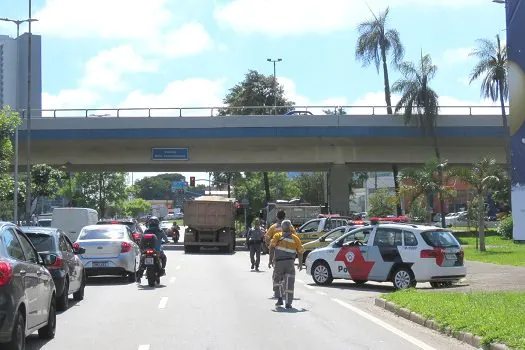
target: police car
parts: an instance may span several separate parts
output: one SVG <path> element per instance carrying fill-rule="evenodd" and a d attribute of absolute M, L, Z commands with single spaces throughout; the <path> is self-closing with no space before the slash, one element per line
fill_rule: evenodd
<path fill-rule="evenodd" d="M 372 225 L 355 229 L 345 234 L 331 243 L 327 247 L 314 250 L 308 254 L 306 261 L 306 268 L 307 274 L 311 275 L 315 283 L 321 285 L 331 284 L 334 279 L 345 279 L 352 280 L 357 284 L 363 284 L 369 281 L 384 282 L 391 281 L 396 289 L 415 287 L 418 282 L 430 282 L 431 286 L 435 288 L 448 286 L 466 276 L 466 268 L 464 264 L 464 254 L 463 249 L 450 230 L 432 226 L 417 225 L 400 223 L 382 223 L 372 222 Z"/>

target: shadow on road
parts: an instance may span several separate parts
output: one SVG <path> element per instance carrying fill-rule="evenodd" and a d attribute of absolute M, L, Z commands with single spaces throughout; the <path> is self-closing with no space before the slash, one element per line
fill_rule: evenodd
<path fill-rule="evenodd" d="M 133 282 L 129 282 L 126 277 L 112 276 L 94 276 L 92 277 L 88 277 L 87 281 L 86 286 L 95 286 L 93 287 L 99 286 L 120 285 L 127 285 L 135 283 Z"/>
<path fill-rule="evenodd" d="M 166 285 L 161 284 L 157 286 L 151 287 L 150 287 L 146 284 L 141 284 L 137 286 L 138 288 L 138 290 L 150 290 L 161 289 L 167 287 Z M 147 281 L 146 282 L 147 284 Z"/>
<path fill-rule="evenodd" d="M 384 292 L 386 293 L 395 291 L 395 289 L 392 285 L 382 284 L 369 284 L 359 285 L 352 282 L 335 282 L 330 285 L 322 286 L 318 285 L 314 283 L 306 284 L 313 287 L 320 288 L 334 289 L 345 290 L 354 290 L 364 292 L 372 292 L 370 293 Z"/>
<path fill-rule="evenodd" d="M 285 313 L 283 314 L 289 313 L 293 314 L 298 313 L 308 312 L 308 310 L 304 308 L 298 309 L 297 309 L 293 307 L 289 309 L 287 309 L 282 307 L 278 307 L 274 309 L 271 310 L 274 312 L 281 313 Z"/>
<path fill-rule="evenodd" d="M 34 333 L 26 338 L 26 350 L 39 350 L 43 348 L 50 340 L 44 340 L 39 338 L 37 333 Z"/>

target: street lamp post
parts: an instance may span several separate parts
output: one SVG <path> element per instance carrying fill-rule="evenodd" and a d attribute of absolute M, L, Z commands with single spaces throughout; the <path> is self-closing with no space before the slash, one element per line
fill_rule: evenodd
<path fill-rule="evenodd" d="M 26 113 L 27 119 L 26 129 L 27 135 L 27 151 L 26 159 L 27 157 L 26 182 L 26 215 L 27 219 L 26 224 L 28 224 L 30 220 L 31 216 L 31 203 L 32 205 L 31 196 L 31 85 L 32 51 L 32 33 L 31 29 L 32 19 L 32 0 L 28 0 L 28 19 L 29 17 L 28 26 L 28 75 L 27 98 L 27 109 Z"/>
<path fill-rule="evenodd" d="M 20 52 L 19 45 L 20 29 L 20 25 L 24 23 L 28 23 L 38 21 L 37 19 L 31 19 L 17 20 L 6 18 L 0 18 L 0 21 L 9 22 L 13 23 L 17 26 L 16 37 L 16 48 L 17 52 L 16 57 L 16 72 L 17 70 L 16 79 L 16 103 L 15 110 L 20 113 L 20 86 L 19 82 L 20 70 Z M 19 134 L 18 125 L 15 131 L 15 141 L 14 164 L 14 196 L 13 221 L 18 224 L 18 189 L 19 173 L 18 175 L 19 159 L 18 155 L 19 147 L 19 143 L 18 138 Z M 22 112 L 22 113 L 24 117 L 24 113 Z"/>
<path fill-rule="evenodd" d="M 274 60 L 269 58 L 267 60 L 268 62 L 273 63 L 273 70 L 274 96 L 274 115 L 276 115 L 277 99 L 277 91 L 276 72 L 276 63 L 280 62 L 283 60 L 280 58 Z"/>

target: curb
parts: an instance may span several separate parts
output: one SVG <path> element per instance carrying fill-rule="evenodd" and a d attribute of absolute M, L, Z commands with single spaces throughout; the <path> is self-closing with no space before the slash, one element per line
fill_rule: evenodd
<path fill-rule="evenodd" d="M 442 334 L 452 337 L 468 344 L 476 348 L 481 348 L 489 350 L 510 350 L 510 348 L 503 344 L 497 343 L 491 343 L 488 345 L 482 346 L 482 338 L 471 334 L 471 333 L 459 331 L 454 331 L 447 327 L 443 328 L 436 322 L 434 320 L 428 319 L 423 316 L 409 310 L 405 308 L 401 308 L 396 305 L 381 298 L 375 298 L 374 303 L 377 306 L 393 313 L 398 316 L 406 319 L 425 327 L 439 332 Z"/>

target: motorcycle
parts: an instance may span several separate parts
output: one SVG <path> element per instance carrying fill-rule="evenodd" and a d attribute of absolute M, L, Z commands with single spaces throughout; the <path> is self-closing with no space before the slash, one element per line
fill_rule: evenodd
<path fill-rule="evenodd" d="M 155 248 L 155 244 L 156 236 L 153 234 L 146 234 L 142 237 L 141 246 L 140 271 L 145 271 L 148 282 L 148 287 L 153 287 L 160 284 L 160 278 L 163 274 L 162 268 L 162 264 L 160 256 L 161 252 L 158 252 Z"/>
<path fill-rule="evenodd" d="M 172 227 L 171 232 L 172 230 L 172 236 L 174 243 L 177 243 L 179 240 L 180 239 L 179 226 L 177 225 L 176 227 Z"/>

